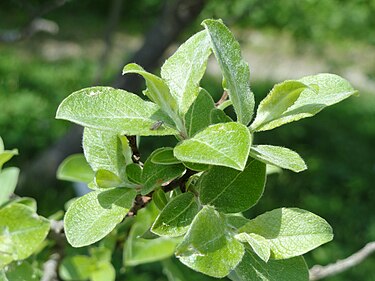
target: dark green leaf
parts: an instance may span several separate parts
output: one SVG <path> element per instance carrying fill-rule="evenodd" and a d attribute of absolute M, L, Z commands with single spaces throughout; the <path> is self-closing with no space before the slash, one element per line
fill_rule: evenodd
<path fill-rule="evenodd" d="M 178 164 L 182 162 L 173 156 L 173 148 L 171 147 L 163 147 L 165 148 L 161 148 L 154 153 L 152 158 L 151 159 L 152 163 L 157 164 L 163 165 Z"/>
<path fill-rule="evenodd" d="M 137 164 L 133 163 L 126 166 L 126 174 L 128 179 L 132 182 L 138 184 L 142 184 L 142 168 Z"/>
<path fill-rule="evenodd" d="M 223 110 L 216 108 L 215 108 L 211 110 L 210 115 L 210 123 L 212 124 L 223 123 L 232 122 L 233 120 L 227 115 L 226 114 Z"/>

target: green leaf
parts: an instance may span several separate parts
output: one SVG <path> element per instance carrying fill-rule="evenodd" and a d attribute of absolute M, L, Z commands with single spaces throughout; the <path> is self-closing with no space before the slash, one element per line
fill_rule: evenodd
<path fill-rule="evenodd" d="M 291 170 L 295 172 L 300 172 L 307 169 L 307 167 L 303 159 L 299 155 L 299 154 L 287 148 L 275 146 L 267 145 L 253 145 L 250 150 L 250 155 L 255 158 L 265 163 L 277 166 L 282 168 Z"/>
<path fill-rule="evenodd" d="M 246 243 L 250 244 L 249 245 L 252 249 L 263 261 L 268 262 L 271 253 L 270 250 L 270 246 L 268 240 L 261 236 L 254 233 L 240 233 L 236 235 L 235 234 L 235 238 L 241 242 Z"/>
<path fill-rule="evenodd" d="M 172 199 L 165 207 L 159 215 L 155 221 L 151 229 L 152 232 L 160 236 L 177 237 L 185 234 L 190 225 L 193 220 L 199 209 L 197 201 L 192 193 L 188 192 L 189 193 L 184 193 Z"/>
<path fill-rule="evenodd" d="M 174 238 L 162 237 L 154 239 L 145 239 L 140 237 L 150 228 L 158 213 L 158 211 L 155 205 L 151 202 L 144 208 L 139 211 L 135 219 L 136 221 L 130 231 L 124 247 L 124 256 L 123 258 L 125 266 L 135 266 L 141 264 L 162 260 L 173 255 L 177 244 L 180 242 L 181 238 Z"/>
<path fill-rule="evenodd" d="M 40 271 L 33 263 L 33 267 L 29 262 L 25 261 L 14 263 L 13 263 L 7 267 L 6 273 L 6 277 L 5 281 L 36 281 L 41 280 Z M 2 280 L 1 277 L 1 273 L 0 276 L 0 280 Z"/>
<path fill-rule="evenodd" d="M 178 109 L 177 103 L 175 97 L 171 94 L 169 89 L 166 83 L 161 78 L 154 75 L 146 71 L 140 66 L 134 63 L 130 63 L 125 66 L 123 70 L 123 74 L 131 73 L 135 73 L 141 75 L 146 81 L 147 89 L 144 93 L 149 97 L 151 101 L 155 102 L 157 104 L 167 113 L 173 118 L 174 116 L 173 112 L 177 112 L 177 107 Z"/>
<path fill-rule="evenodd" d="M 200 200 L 202 204 L 215 206 L 216 209 L 222 212 L 229 213 L 235 213 L 244 211 L 256 204 L 262 195 L 264 190 L 266 179 L 266 165 L 263 163 L 251 158 L 249 158 L 248 162 L 243 171 L 238 171 L 230 168 L 214 166 L 202 175 L 199 182 Z"/>
<path fill-rule="evenodd" d="M 103 188 L 121 187 L 122 186 L 124 185 L 123 181 L 115 174 L 110 171 L 102 169 L 101 169 L 97 171 L 95 175 L 95 183 L 98 187 Z"/>
<path fill-rule="evenodd" d="M 226 223 L 228 227 L 232 228 L 233 230 L 237 231 L 237 229 L 241 227 L 250 221 L 246 218 L 240 213 L 235 213 L 237 214 L 225 214 Z"/>
<path fill-rule="evenodd" d="M 174 123 L 161 111 L 159 106 L 151 102 L 144 101 L 136 95 L 119 89 L 115 89 L 108 87 L 91 87 L 76 92 L 67 97 L 59 106 L 56 116 L 57 119 L 64 119 L 90 128 L 112 132 L 123 135 L 141 135 L 145 136 L 152 135 L 176 135 L 179 133 L 174 129 L 167 126 L 163 126 L 157 130 L 152 130 L 151 127 L 157 121 L 162 121 L 166 124 Z"/>
<path fill-rule="evenodd" d="M 142 184 L 142 168 L 137 164 L 133 163 L 126 166 L 126 174 L 128 179 L 132 182 L 138 184 Z"/>
<path fill-rule="evenodd" d="M 208 58 L 211 53 L 209 39 L 206 32 L 202 31 L 194 35 L 183 44 L 179 48 L 164 64 L 161 69 L 161 77 L 165 80 L 177 102 L 180 114 L 184 115 L 197 96 L 199 91 L 199 83 L 205 72 Z"/>
<path fill-rule="evenodd" d="M 120 178 L 123 178 L 125 173 L 125 158 L 123 154 L 123 148 L 124 142 L 122 142 L 117 134 L 112 132 L 104 131 L 97 130 L 89 128 L 85 128 L 83 135 L 83 148 L 85 156 L 88 162 L 94 171 L 102 170 L 106 170 L 111 172 L 116 175 Z"/>
<path fill-rule="evenodd" d="M 133 201 L 136 195 L 135 189 L 119 188 L 106 191 L 93 191 L 74 201 L 69 207 L 64 219 L 65 232 L 68 242 L 74 247 L 80 247 L 92 244 L 100 240 L 113 230 L 116 225 L 121 222 L 133 204 Z"/>
<path fill-rule="evenodd" d="M 96 264 L 95 271 L 93 271 L 90 277 L 90 281 L 115 281 L 116 277 L 116 273 L 115 269 L 111 263 L 106 261 L 101 261 Z"/>
<path fill-rule="evenodd" d="M 275 122 L 279 119 L 286 110 L 294 104 L 301 94 L 308 86 L 301 82 L 292 80 L 288 80 L 281 83 L 275 85 L 271 91 L 260 103 L 257 110 L 256 118 L 251 125 L 251 129 L 255 131 L 261 130 L 262 127 L 266 126 L 270 123 Z"/>
<path fill-rule="evenodd" d="M 230 122 L 228 123 L 218 124 L 212 125 L 200 132 L 190 139 L 185 140 L 176 146 L 174 150 L 174 154 L 176 158 L 182 161 L 205 164 L 224 166 L 233 168 L 239 170 L 244 170 L 249 153 L 251 144 L 251 136 L 246 126 L 236 122 Z"/>
<path fill-rule="evenodd" d="M 174 179 L 182 175 L 185 170 L 185 166 L 181 164 L 167 165 L 154 164 L 152 161 L 154 155 L 163 150 L 163 147 L 154 151 L 145 162 L 142 175 L 143 187 L 140 194 L 145 195 L 149 193 L 157 187 L 161 186 L 162 184 Z"/>
<path fill-rule="evenodd" d="M 4 163 L 5 163 L 10 160 L 13 156 L 18 155 L 18 150 L 16 149 L 12 149 L 14 150 L 7 150 L 0 152 L 0 171 L 2 167 Z"/>
<path fill-rule="evenodd" d="M 89 279 L 91 274 L 94 270 L 95 266 L 92 259 L 90 257 L 82 255 L 78 255 L 74 256 L 65 258 L 60 265 L 59 270 L 59 275 L 63 280 L 70 281 L 85 280 Z"/>
<path fill-rule="evenodd" d="M 275 259 L 285 259 L 301 255 L 319 246 L 332 240 L 333 236 L 331 227 L 324 219 L 310 212 L 296 208 L 280 208 L 263 214 L 250 221 L 239 230 L 239 232 L 254 233 L 264 237 L 269 241 L 271 250 L 271 257 Z"/>
<path fill-rule="evenodd" d="M 155 164 L 166 165 L 174 164 L 178 164 L 182 162 L 173 156 L 173 148 L 171 147 L 163 147 L 165 148 L 161 148 L 153 154 L 153 157 L 151 158 L 151 162 Z"/>
<path fill-rule="evenodd" d="M 83 182 L 88 183 L 92 181 L 94 177 L 94 173 L 92 169 L 86 160 L 85 156 L 82 154 L 75 154 L 67 157 L 59 166 L 57 172 L 57 179 L 64 180 L 76 182 Z"/>
<path fill-rule="evenodd" d="M 225 226 L 225 220 L 213 207 L 205 206 L 195 217 L 182 243 L 176 248 L 176 255 L 183 264 L 195 270 L 216 278 L 221 278 L 229 274 L 230 271 L 234 269 L 241 260 L 244 253 L 244 248 L 242 244 L 235 239 L 228 233 Z"/>
<path fill-rule="evenodd" d="M 25 259 L 35 252 L 44 240 L 49 232 L 50 225 L 48 220 L 36 214 L 33 209 L 23 204 L 14 203 L 7 205 L 0 210 L 0 241 L 7 241 L 7 248 L 13 250 L 10 254 L 13 260 L 20 260 Z"/>
<path fill-rule="evenodd" d="M 296 102 L 291 106 L 276 120 L 268 123 L 256 129 L 258 131 L 262 131 L 269 130 L 287 123 L 299 120 L 303 118 L 314 116 L 316 114 L 326 107 L 337 103 L 353 95 L 357 94 L 357 91 L 353 89 L 349 82 L 339 76 L 332 74 L 317 74 L 319 75 L 308 76 L 298 80 L 308 86 L 300 95 Z M 251 128 L 254 129 L 252 123 Z"/>
<path fill-rule="evenodd" d="M 166 205 L 167 205 L 168 201 L 168 200 L 165 193 L 162 189 L 157 189 L 153 192 L 152 196 L 152 200 L 159 210 L 163 210 Z"/>
<path fill-rule="evenodd" d="M 240 46 L 228 28 L 219 20 L 206 20 L 202 23 L 209 35 L 211 43 L 211 47 L 214 53 L 223 74 L 223 85 L 233 103 L 233 106 L 237 115 L 237 120 L 246 126 L 251 120 L 254 109 L 254 96 L 250 89 L 250 73 L 248 65 L 241 57 L 241 53 Z"/>
<path fill-rule="evenodd" d="M 227 115 L 226 114 L 223 110 L 216 108 L 215 108 L 211 110 L 210 115 L 210 123 L 213 124 L 222 123 L 233 122 L 233 120 Z"/>
<path fill-rule="evenodd" d="M 5 147 L 4 149 L 4 143 L 0 135 L 0 154 L 4 151 Z"/>
<path fill-rule="evenodd" d="M 204 89 L 200 89 L 200 91 L 194 102 L 192 103 L 185 116 L 185 124 L 188 136 L 192 136 L 201 130 L 207 127 L 211 124 L 210 115 L 210 111 L 215 108 L 214 102 L 210 94 Z"/>
<path fill-rule="evenodd" d="M 240 264 L 231 273 L 228 277 L 234 281 L 293 281 L 308 281 L 309 279 L 308 269 L 304 260 L 301 256 L 289 259 L 283 260 L 269 260 L 267 263 L 257 257 L 258 256 L 247 249 Z"/>
<path fill-rule="evenodd" d="M 0 170 L 0 206 L 4 203 L 8 201 L 10 196 L 12 195 L 16 187 L 18 180 L 19 173 L 19 169 L 15 167 L 11 167 L 3 170 Z"/>

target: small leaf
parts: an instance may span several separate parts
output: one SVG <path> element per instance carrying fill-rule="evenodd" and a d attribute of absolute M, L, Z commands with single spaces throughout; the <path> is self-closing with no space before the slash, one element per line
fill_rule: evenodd
<path fill-rule="evenodd" d="M 133 204 L 133 201 L 136 195 L 135 189 L 119 188 L 106 191 L 93 191 L 74 201 L 69 207 L 64 219 L 65 232 L 69 243 L 74 247 L 80 247 L 92 244 L 98 241 L 111 232 L 118 223 L 121 222 Z"/>
<path fill-rule="evenodd" d="M 18 180 L 19 173 L 19 169 L 15 167 L 11 167 L 3 170 L 0 170 L 0 206 L 4 203 L 8 201 L 10 196 L 12 195 L 16 187 Z"/>
<path fill-rule="evenodd" d="M 171 147 L 164 147 L 166 148 L 161 148 L 153 154 L 153 157 L 151 158 L 151 162 L 155 164 L 166 165 L 174 164 L 178 164 L 182 162 L 173 156 L 173 148 Z"/>
<path fill-rule="evenodd" d="M 82 255 L 78 255 L 70 257 L 64 258 L 59 268 L 59 275 L 63 280 L 70 281 L 83 280 L 87 280 L 95 269 L 95 265 L 90 257 Z"/>
<path fill-rule="evenodd" d="M 12 149 L 14 150 L 7 150 L 0 152 L 0 171 L 2 167 L 4 163 L 5 163 L 10 160 L 13 156 L 18 155 L 18 150 L 16 149 Z"/>
<path fill-rule="evenodd" d="M 229 274 L 237 265 L 241 260 L 244 253 L 244 249 L 243 245 L 226 232 L 225 219 L 216 211 L 211 207 L 205 206 L 195 217 L 182 243 L 176 248 L 176 255 L 183 264 L 195 270 L 216 278 L 222 278 Z"/>
<path fill-rule="evenodd" d="M 194 35 L 178 48 L 178 49 L 164 64 L 161 69 L 161 77 L 165 80 L 177 102 L 180 114 L 184 115 L 197 96 L 199 91 L 199 83 L 205 72 L 208 58 L 211 53 L 209 39 L 206 32 L 202 31 Z"/>
<path fill-rule="evenodd" d="M 152 232 L 160 236 L 177 237 L 182 235 L 186 232 L 195 216 L 198 212 L 198 205 L 196 199 L 192 193 L 188 192 L 189 193 L 184 193 L 172 199 L 165 207 L 159 215 L 155 221 L 151 229 Z"/>
<path fill-rule="evenodd" d="M 182 142 L 175 147 L 174 152 L 175 157 L 181 161 L 230 167 L 239 170 L 244 170 L 249 153 L 251 142 L 251 136 L 247 128 L 242 124 L 235 122 L 230 122 L 228 123 L 218 124 L 212 125 L 197 134 L 193 137 Z"/>
<path fill-rule="evenodd" d="M 143 196 L 149 193 L 157 187 L 161 186 L 162 184 L 174 179 L 182 175 L 185 170 L 185 166 L 181 164 L 167 165 L 154 164 L 152 161 L 153 156 L 164 149 L 161 148 L 154 151 L 149 157 L 146 161 L 144 165 L 142 176 L 143 187 L 141 193 Z"/>
<path fill-rule="evenodd" d="M 223 110 L 216 108 L 215 108 L 211 110 L 210 115 L 210 123 L 213 124 L 222 123 L 233 122 L 233 120 L 227 115 L 226 114 Z"/>
<path fill-rule="evenodd" d="M 295 172 L 300 172 L 307 169 L 307 167 L 303 159 L 299 155 L 299 154 L 287 148 L 275 146 L 267 145 L 253 145 L 250 150 L 250 155 L 255 158 L 265 163 L 277 166 L 282 168 L 291 170 Z"/>
<path fill-rule="evenodd" d="M 308 281 L 309 279 L 308 269 L 304 260 L 301 256 L 289 259 L 283 260 L 269 260 L 267 263 L 257 257 L 258 256 L 247 249 L 240 264 L 230 273 L 229 278 L 234 281 L 293 281 Z"/>
<path fill-rule="evenodd" d="M 115 174 L 110 171 L 102 169 L 99 169 L 95 174 L 95 183 L 98 187 L 102 188 L 106 188 L 119 187 L 122 185 L 123 185 L 123 181 Z"/>
<path fill-rule="evenodd" d="M 250 244 L 249 245 L 252 249 L 263 261 L 268 262 L 271 253 L 270 250 L 269 242 L 263 237 L 259 235 L 252 233 L 240 233 L 236 235 L 235 234 L 235 238 L 241 242 L 246 243 Z"/>
<path fill-rule="evenodd" d="M 134 63 L 130 63 L 125 66 L 123 70 L 123 74 L 131 73 L 135 73 L 140 75 L 146 80 L 147 90 L 143 92 L 150 98 L 150 100 L 157 104 L 167 113 L 173 118 L 173 112 L 177 112 L 177 103 L 175 97 L 171 95 L 170 91 L 166 83 L 161 78 L 154 75 L 146 71 L 140 66 Z"/>
<path fill-rule="evenodd" d="M 24 260 L 36 251 L 47 235 L 49 231 L 50 225 L 48 220 L 36 214 L 33 209 L 23 204 L 14 203 L 4 206 L 0 211 L 0 241 L 5 239 L 9 242 L 8 249 L 14 250 L 10 254 L 13 260 Z"/>
<path fill-rule="evenodd" d="M 301 255 L 319 246 L 332 240 L 333 236 L 332 229 L 328 223 L 320 217 L 307 211 L 295 208 L 281 208 L 265 213 L 250 221 L 239 230 L 239 232 L 254 233 L 264 237 L 269 241 L 271 250 L 271 257 L 275 259 L 285 259 Z"/>
<path fill-rule="evenodd" d="M 192 170 L 194 171 L 198 171 L 198 172 L 207 170 L 210 166 L 206 164 L 193 163 L 189 162 L 183 162 L 183 163 L 187 168 Z"/>
<path fill-rule="evenodd" d="M 128 179 L 132 182 L 137 184 L 141 184 L 143 183 L 142 178 L 142 168 L 137 164 L 133 163 L 126 166 L 126 174 Z"/>
<path fill-rule="evenodd" d="M 83 126 L 99 130 L 108 131 L 123 135 L 141 135 L 145 136 L 154 135 L 177 135 L 178 133 L 175 129 L 165 126 L 156 130 L 150 130 L 151 126 L 157 121 L 162 121 L 166 124 L 173 124 L 173 121 L 161 111 L 159 106 L 151 102 L 144 101 L 136 95 L 119 89 L 115 89 L 108 87 L 91 87 L 76 92 L 67 97 L 60 105 L 56 114 L 56 118 L 70 121 Z"/>
<path fill-rule="evenodd" d="M 205 20 L 202 24 L 208 32 L 211 42 L 211 47 L 219 64 L 224 77 L 223 82 L 224 89 L 227 91 L 233 103 L 233 106 L 237 115 L 237 120 L 246 126 L 251 120 L 254 109 L 254 96 L 250 89 L 250 73 L 248 65 L 241 57 L 241 53 L 240 46 L 228 28 L 219 20 Z"/>
<path fill-rule="evenodd" d="M 279 119 L 286 110 L 294 104 L 301 94 L 308 86 L 298 81 L 289 80 L 275 85 L 271 91 L 260 103 L 257 110 L 257 114 L 255 119 L 251 125 L 251 129 L 255 131 L 259 130 L 264 126 Z"/>
<path fill-rule="evenodd" d="M 300 95 L 296 102 L 291 106 L 276 120 L 270 122 L 257 128 L 256 131 L 262 131 L 269 130 L 294 121 L 313 116 L 326 107 L 337 103 L 353 95 L 357 94 L 357 91 L 353 89 L 349 82 L 339 76 L 331 74 L 317 74 L 319 75 L 308 76 L 301 79 L 299 81 L 308 86 Z M 252 123 L 251 128 L 254 129 Z"/>
<path fill-rule="evenodd" d="M 115 269 L 111 263 L 106 261 L 101 261 L 97 262 L 95 269 L 92 273 L 90 277 L 90 281 L 115 281 L 116 277 L 116 273 Z"/>
<path fill-rule="evenodd" d="M 266 179 L 266 165 L 263 163 L 251 158 L 249 158 L 248 162 L 243 171 L 239 171 L 225 167 L 214 166 L 202 175 L 199 182 L 200 200 L 202 204 L 215 206 L 217 210 L 227 213 L 235 213 L 244 211 L 256 204 L 263 193 Z"/>
<path fill-rule="evenodd" d="M 81 182 L 88 183 L 92 181 L 94 177 L 94 173 L 83 154 L 75 154 L 67 157 L 59 166 L 57 172 L 57 179 L 64 180 L 76 182 Z"/>
<path fill-rule="evenodd" d="M 163 210 L 166 205 L 167 205 L 168 201 L 168 200 L 165 193 L 162 189 L 158 189 L 154 191 L 152 195 L 152 200 L 159 210 Z"/>
<path fill-rule="evenodd" d="M 190 137 L 194 135 L 201 130 L 207 127 L 211 124 L 210 115 L 210 111 L 215 108 L 214 102 L 210 94 L 205 90 L 201 89 L 197 97 L 190 107 L 186 113 L 185 118 L 185 124 L 187 133 Z"/>

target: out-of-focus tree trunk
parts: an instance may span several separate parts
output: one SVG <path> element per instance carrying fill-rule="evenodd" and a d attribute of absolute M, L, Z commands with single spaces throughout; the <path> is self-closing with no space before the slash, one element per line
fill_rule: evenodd
<path fill-rule="evenodd" d="M 142 46 L 129 61 L 138 63 L 147 70 L 151 71 L 159 66 L 162 56 L 168 47 L 174 42 L 184 29 L 192 23 L 200 13 L 204 6 L 206 0 L 192 0 L 188 1 L 182 0 L 177 0 L 171 1 L 167 0 L 162 13 L 158 20 L 147 33 Z M 34 185 L 46 187 L 53 187 L 57 184 L 56 173 L 58 165 L 68 156 L 81 151 L 81 147 L 82 127 L 73 125 L 70 130 L 55 143 L 49 147 L 33 160 L 28 167 L 24 167 L 21 176 L 19 186 L 21 190 L 26 185 Z M 123 76 L 119 75 L 112 84 L 113 87 L 125 89 L 132 92 L 139 92 L 143 81 L 134 75 L 129 75 Z"/>

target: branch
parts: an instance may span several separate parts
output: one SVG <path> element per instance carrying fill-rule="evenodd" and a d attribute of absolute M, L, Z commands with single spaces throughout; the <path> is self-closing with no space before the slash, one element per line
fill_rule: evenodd
<path fill-rule="evenodd" d="M 367 244 L 361 249 L 347 258 L 325 266 L 316 265 L 312 267 L 309 271 L 310 281 L 318 280 L 340 273 L 349 269 L 357 265 L 363 261 L 375 251 L 375 241 L 374 241 Z"/>

